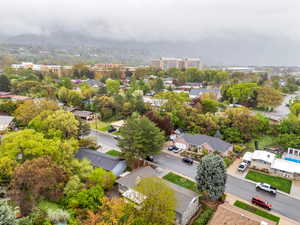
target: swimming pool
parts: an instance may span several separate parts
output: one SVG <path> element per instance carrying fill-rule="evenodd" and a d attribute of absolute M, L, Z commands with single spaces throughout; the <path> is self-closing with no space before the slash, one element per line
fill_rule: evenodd
<path fill-rule="evenodd" d="M 288 161 L 299 163 L 300 163 L 300 160 L 287 157 L 283 158 Z"/>

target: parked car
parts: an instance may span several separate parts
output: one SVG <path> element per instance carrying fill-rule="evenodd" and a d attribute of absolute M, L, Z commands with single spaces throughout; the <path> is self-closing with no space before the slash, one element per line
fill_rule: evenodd
<path fill-rule="evenodd" d="M 272 205 L 265 200 L 259 197 L 253 197 L 251 201 L 253 205 L 254 204 L 257 205 L 266 209 L 271 210 L 272 206 Z"/>
<path fill-rule="evenodd" d="M 182 158 L 182 160 L 184 163 L 192 165 L 193 164 L 193 160 L 190 158 Z"/>
<path fill-rule="evenodd" d="M 118 130 L 112 126 L 111 125 L 108 129 L 109 134 L 110 133 L 112 133 Z"/>
<path fill-rule="evenodd" d="M 276 195 L 277 191 L 277 190 L 276 188 L 271 186 L 270 184 L 264 183 L 257 183 L 256 185 L 256 189 L 258 190 L 262 190 L 270 193 Z"/>
<path fill-rule="evenodd" d="M 248 168 L 248 164 L 246 162 L 242 162 L 238 167 L 238 171 L 243 172 Z"/>
<path fill-rule="evenodd" d="M 175 153 L 178 153 L 182 151 L 182 149 L 178 148 L 172 151 Z"/>
<path fill-rule="evenodd" d="M 170 151 L 175 151 L 180 149 L 176 146 L 174 144 L 173 146 L 169 146 L 168 149 Z"/>
<path fill-rule="evenodd" d="M 144 159 L 151 162 L 154 162 L 154 156 L 149 156 Z"/>

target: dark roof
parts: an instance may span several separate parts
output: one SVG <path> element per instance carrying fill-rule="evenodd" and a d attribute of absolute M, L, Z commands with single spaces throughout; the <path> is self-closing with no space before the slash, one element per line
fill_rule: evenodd
<path fill-rule="evenodd" d="M 194 192 L 190 190 L 179 186 L 170 182 L 164 180 L 164 181 L 174 192 L 176 199 L 176 207 L 175 211 L 181 214 L 183 214 L 187 209 L 190 203 L 195 197 L 199 196 L 199 194 Z M 151 177 L 157 177 L 157 174 L 154 169 L 153 169 L 149 166 L 141 168 L 140 168 L 133 171 L 128 175 L 117 180 L 116 182 L 125 186 L 128 188 L 132 188 L 136 185 L 137 179 L 138 177 L 142 178 Z"/>
<path fill-rule="evenodd" d="M 182 133 L 184 134 L 180 135 L 180 138 L 183 138 L 188 144 L 199 146 L 206 143 L 212 147 L 215 150 L 222 153 L 226 152 L 226 151 L 233 145 L 229 143 L 222 140 L 221 139 L 205 135 Z"/>
<path fill-rule="evenodd" d="M 123 161 L 123 159 L 118 158 L 120 157 L 115 157 L 93 150 L 82 148 L 76 153 L 75 157 L 78 159 L 85 159 L 83 158 L 89 159 L 91 163 L 93 166 L 102 168 L 106 170 L 112 170 L 118 165 L 120 161 Z"/>
<path fill-rule="evenodd" d="M 88 85 L 92 87 L 94 86 L 101 87 L 105 85 L 101 82 L 93 79 L 90 79 L 85 81 Z"/>

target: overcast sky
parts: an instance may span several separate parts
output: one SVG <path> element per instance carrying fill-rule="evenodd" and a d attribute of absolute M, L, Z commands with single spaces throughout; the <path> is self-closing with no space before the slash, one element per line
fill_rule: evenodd
<path fill-rule="evenodd" d="M 118 39 L 131 39 L 143 41 L 154 40 L 200 40 L 205 38 L 214 37 L 228 38 L 236 36 L 251 35 L 285 39 L 290 40 L 300 40 L 300 0 L 294 0 L 0 0 L 0 30 L 6 34 L 41 33 L 47 33 L 58 30 L 87 32 L 99 37 L 106 37 Z"/>

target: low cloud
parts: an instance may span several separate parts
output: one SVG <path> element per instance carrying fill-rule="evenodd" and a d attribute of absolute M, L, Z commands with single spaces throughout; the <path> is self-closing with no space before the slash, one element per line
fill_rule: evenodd
<path fill-rule="evenodd" d="M 292 0 L 211 0 L 90 0 L 2 0 L 0 4 L 0 32 L 10 35 L 29 33 L 38 34 L 46 34 L 60 30 L 67 31 L 75 31 L 101 38 L 108 38 L 120 40 L 159 41 L 163 40 L 172 41 L 186 40 L 191 41 L 203 40 L 211 37 L 228 38 L 251 35 L 278 38 L 283 38 L 287 40 L 298 40 L 300 37 L 299 20 L 300 1 Z"/>

